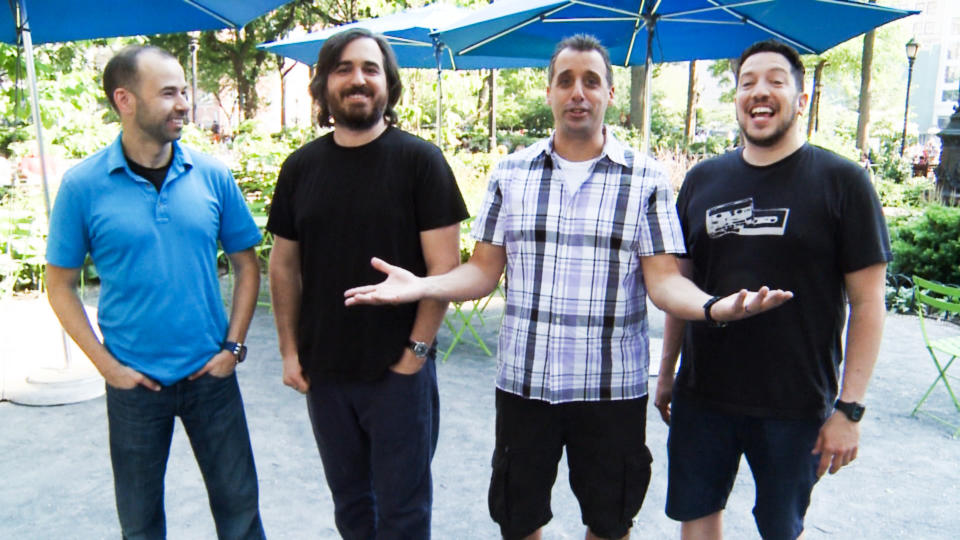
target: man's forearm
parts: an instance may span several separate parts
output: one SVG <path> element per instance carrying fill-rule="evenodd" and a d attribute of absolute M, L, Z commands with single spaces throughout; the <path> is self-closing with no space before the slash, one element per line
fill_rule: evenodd
<path fill-rule="evenodd" d="M 495 274 L 471 262 L 468 262 L 444 274 L 426 277 L 423 281 L 425 289 L 425 299 L 445 304 L 449 301 L 460 302 L 484 297 L 491 293 L 497 286 L 502 270 Z"/>
<path fill-rule="evenodd" d="M 847 332 L 843 375 L 840 399 L 844 401 L 862 401 L 878 357 L 886 309 L 883 300 L 881 299 L 851 305 L 850 316 Z"/>
<path fill-rule="evenodd" d="M 301 279 L 299 268 L 284 267 L 284 265 L 275 264 L 272 259 L 269 272 L 270 278 L 271 299 L 273 308 L 280 352 L 283 357 L 297 354 L 297 333 L 299 318 L 302 288 Z"/>
<path fill-rule="evenodd" d="M 250 249 L 229 255 L 234 273 L 234 283 L 232 303 L 227 339 L 236 342 L 244 342 L 256 307 L 260 283 L 260 270 L 254 250 Z"/>
<path fill-rule="evenodd" d="M 663 341 L 659 371 L 660 375 L 675 373 L 681 349 L 684 330 L 686 325 L 686 321 L 675 317 L 667 313 L 665 319 Z"/>
<path fill-rule="evenodd" d="M 76 287 L 62 282 L 56 283 L 49 278 L 51 272 L 48 267 L 48 279 L 47 290 L 48 300 L 62 327 L 71 338 L 91 361 L 101 374 L 105 375 L 120 365 L 96 336 L 84 307 L 76 291 Z"/>

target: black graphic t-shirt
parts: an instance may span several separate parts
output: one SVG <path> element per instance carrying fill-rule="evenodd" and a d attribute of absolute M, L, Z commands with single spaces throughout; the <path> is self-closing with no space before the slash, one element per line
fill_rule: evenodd
<path fill-rule="evenodd" d="M 779 308 L 723 328 L 712 328 L 701 321 L 687 324 L 676 391 L 720 410 L 766 417 L 799 418 L 827 415 L 837 394 L 839 364 L 842 359 L 841 336 L 845 319 L 844 274 L 892 259 L 888 236 L 879 200 L 863 168 L 831 152 L 808 144 L 786 158 L 770 166 L 756 167 L 743 161 L 741 148 L 693 167 L 686 176 L 677 204 L 689 255 L 694 267 L 694 282 L 710 294 L 727 295 L 743 288 L 754 290 L 764 285 L 794 291 L 794 298 Z"/>

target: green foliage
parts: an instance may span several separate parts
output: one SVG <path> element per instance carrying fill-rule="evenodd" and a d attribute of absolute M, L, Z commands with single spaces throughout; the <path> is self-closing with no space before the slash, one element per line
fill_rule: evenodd
<path fill-rule="evenodd" d="M 903 274 L 893 274 L 887 273 L 885 292 L 885 302 L 887 310 L 892 312 L 904 314 L 916 312 L 916 307 L 914 291 L 912 281 L 910 277 Z"/>
<path fill-rule="evenodd" d="M 314 138 L 316 134 L 312 129 L 290 130 L 274 135 L 258 129 L 255 122 L 249 121 L 240 124 L 236 131 L 235 136 L 230 146 L 230 154 L 233 158 L 231 169 L 240 187 L 249 202 L 256 202 L 267 210 L 272 199 L 278 174 L 283 162 L 293 151 Z"/>
<path fill-rule="evenodd" d="M 960 283 L 960 208 L 931 205 L 926 207 L 921 215 L 891 224 L 891 240 L 894 256 L 890 272 L 908 275 L 919 275 L 926 278 L 946 283 Z"/>
<path fill-rule="evenodd" d="M 36 290 L 41 288 L 45 257 L 46 221 L 43 217 L 42 203 L 37 195 L 31 196 L 18 191 L 5 189 L 4 194 L 0 201 L 0 298 L 6 297 L 13 293 L 28 290 Z"/>
<path fill-rule="evenodd" d="M 453 153 L 447 152 L 445 156 L 453 171 L 459 187 L 471 215 L 475 215 L 481 204 L 487 188 L 490 172 L 502 156 L 498 153 L 474 153 L 462 151 Z"/>
<path fill-rule="evenodd" d="M 924 177 L 918 177 L 900 183 L 884 178 L 877 178 L 875 186 L 883 207 L 912 208 L 917 208 L 936 200 L 935 180 Z"/>

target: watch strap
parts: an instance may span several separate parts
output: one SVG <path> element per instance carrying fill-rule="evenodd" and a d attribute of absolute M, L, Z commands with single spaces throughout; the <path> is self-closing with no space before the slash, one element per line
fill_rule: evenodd
<path fill-rule="evenodd" d="M 723 298 L 719 296 L 713 296 L 703 305 L 705 320 L 709 326 L 718 328 L 725 327 L 727 323 L 723 321 L 718 321 L 713 318 L 711 314 L 711 309 L 713 305 Z"/>
<path fill-rule="evenodd" d="M 234 356 L 237 363 L 244 362 L 247 348 L 243 343 L 230 341 L 226 340 L 221 345 L 222 349 L 231 352 Z"/>
<path fill-rule="evenodd" d="M 835 409 L 843 413 L 847 418 L 853 422 L 859 422 L 862 418 L 865 411 L 865 406 L 856 402 L 847 402 L 837 399 L 835 403 Z"/>

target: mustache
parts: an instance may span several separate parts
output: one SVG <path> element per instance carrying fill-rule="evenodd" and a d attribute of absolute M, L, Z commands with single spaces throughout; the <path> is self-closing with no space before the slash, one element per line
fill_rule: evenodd
<path fill-rule="evenodd" d="M 340 93 L 341 97 L 348 97 L 352 95 L 357 94 L 363 95 L 369 97 L 373 97 L 373 92 L 368 86 L 364 85 L 356 85 L 350 87 L 346 89 Z"/>

